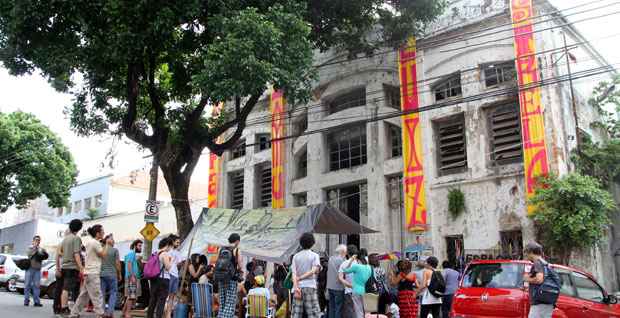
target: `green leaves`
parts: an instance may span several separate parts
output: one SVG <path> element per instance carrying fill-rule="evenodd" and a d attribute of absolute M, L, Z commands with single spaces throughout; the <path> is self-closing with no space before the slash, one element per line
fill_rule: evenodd
<path fill-rule="evenodd" d="M 30 201 L 44 195 L 49 199 L 49 205 L 53 207 L 64 207 L 69 194 L 70 188 L 74 185 L 77 172 L 72 156 L 56 135 L 31 114 L 20 112 L 15 112 L 8 114 L 0 113 L 0 166 L 0 211 L 4 211 L 12 205 L 23 207 Z"/>
<path fill-rule="evenodd" d="M 453 188 L 448 193 L 448 211 L 455 220 L 465 209 L 465 196 L 463 192 L 457 188 Z"/>
<path fill-rule="evenodd" d="M 538 207 L 536 212 L 531 216 L 536 225 L 544 245 L 559 251 L 563 251 L 569 255 L 573 249 L 586 248 L 591 247 L 601 239 L 610 223 L 610 213 L 617 213 L 615 204 L 609 192 L 605 191 L 597 180 L 591 177 L 573 173 L 560 178 L 553 176 L 548 177 L 541 180 L 541 185 L 536 191 L 530 202 Z"/>

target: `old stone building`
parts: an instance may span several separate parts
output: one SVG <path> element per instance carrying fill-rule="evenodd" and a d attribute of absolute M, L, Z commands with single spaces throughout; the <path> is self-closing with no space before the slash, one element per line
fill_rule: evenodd
<path fill-rule="evenodd" d="M 429 230 L 421 236 L 405 231 L 403 225 L 401 120 L 399 116 L 377 120 L 399 112 L 400 106 L 397 53 L 389 48 L 372 55 L 347 61 L 346 55 L 336 53 L 316 54 L 319 76 L 310 104 L 295 106 L 288 117 L 286 135 L 306 134 L 286 141 L 286 206 L 297 206 L 328 201 L 362 224 L 381 231 L 381 234 L 343 237 L 320 237 L 320 247 L 331 250 L 339 242 L 359 244 L 374 252 L 397 251 L 431 253 L 442 259 L 493 257 L 500 255 L 521 256 L 523 244 L 535 238 L 531 220 L 526 215 L 518 97 L 508 89 L 516 85 L 515 57 L 508 0 L 453 1 L 447 11 L 418 42 L 417 66 L 420 107 L 441 105 L 445 107 L 427 108 L 421 114 Z M 550 171 L 561 174 L 571 171 L 570 154 L 580 135 L 586 133 L 596 139 L 602 136 L 588 124 L 598 116 L 585 103 L 594 84 L 608 76 L 608 63 L 572 25 L 567 24 L 563 14 L 546 1 L 534 1 L 536 17 L 533 21 L 540 72 L 544 84 L 541 88 Z M 251 116 L 239 146 L 223 156 L 219 188 L 220 206 L 230 208 L 254 208 L 270 206 L 271 196 L 270 133 L 268 93 Z M 576 264 L 594 273 L 609 288 L 618 288 L 612 248 L 607 241 L 594 250 L 576 257 Z M 448 191 L 458 188 L 465 196 L 465 212 L 455 217 L 448 213 Z M 569 84 L 573 86 L 578 119 L 576 126 Z M 575 80 L 571 84 L 566 77 L 568 65 Z M 599 73 L 585 77 L 591 69 L 604 70 Z M 564 36 L 568 44 L 565 51 Z"/>

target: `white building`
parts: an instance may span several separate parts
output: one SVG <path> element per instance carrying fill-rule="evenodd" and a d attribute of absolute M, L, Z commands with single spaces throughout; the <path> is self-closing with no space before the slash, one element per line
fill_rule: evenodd
<path fill-rule="evenodd" d="M 500 254 L 521 255 L 523 244 L 535 238 L 532 222 L 526 215 L 518 99 L 515 95 L 473 98 L 492 91 L 515 85 L 514 49 L 508 1 L 456 0 L 424 38 L 418 39 L 418 85 L 420 106 L 452 101 L 453 105 L 421 112 L 429 231 L 420 238 L 403 230 L 401 125 L 399 117 L 374 121 L 379 116 L 396 112 L 400 109 L 398 68 L 396 52 L 391 51 L 341 63 L 347 56 L 329 53 L 316 56 L 316 64 L 328 63 L 327 67 L 319 68 L 319 82 L 313 92 L 314 100 L 307 105 L 296 107 L 287 126 L 286 134 L 314 133 L 286 141 L 286 206 L 296 206 L 329 201 L 361 224 L 382 231 L 379 235 L 320 238 L 320 246 L 331 249 L 339 242 L 358 243 L 372 251 L 407 250 L 408 246 L 421 241 L 440 259 L 455 259 L 460 249 L 468 259 Z M 247 126 L 239 146 L 224 155 L 219 190 L 220 206 L 232 208 L 251 208 L 270 206 L 271 175 L 270 124 Z M 598 115 L 585 104 L 591 88 L 609 74 L 575 80 L 573 84 L 580 129 L 576 129 L 572 108 L 569 82 L 561 81 L 541 87 L 550 171 L 562 174 L 572 169 L 569 157 L 579 135 L 584 132 L 596 139 L 602 135 L 589 126 Z M 541 79 L 552 82 L 567 73 L 567 59 L 576 78 L 582 71 L 609 65 L 573 26 L 566 26 L 562 15 L 549 15 L 557 10 L 546 1 L 535 1 L 535 16 L 546 17 L 533 20 Z M 576 265 L 587 269 L 609 288 L 617 289 L 618 282 L 610 245 L 604 242 L 596 250 L 575 257 Z M 466 211 L 455 219 L 447 211 L 447 192 L 456 188 L 464 192 Z M 269 117 L 268 98 L 264 98 L 248 121 Z M 570 60 L 564 54 L 563 34 L 567 38 Z M 347 125 L 364 119 L 369 122 L 355 126 Z"/>

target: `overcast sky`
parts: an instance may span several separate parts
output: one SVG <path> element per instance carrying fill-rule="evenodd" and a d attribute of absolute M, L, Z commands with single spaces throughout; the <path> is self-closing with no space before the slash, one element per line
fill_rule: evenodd
<path fill-rule="evenodd" d="M 86 139 L 78 137 L 71 132 L 68 121 L 63 113 L 63 109 L 71 103 L 71 96 L 57 92 L 50 87 L 46 80 L 37 75 L 18 77 L 11 77 L 5 69 L 0 68 L 0 112 L 10 112 L 20 109 L 34 114 L 60 136 L 65 144 L 70 148 L 80 172 L 78 179 L 82 180 L 106 173 L 113 172 L 118 175 L 125 174 L 134 169 L 143 169 L 150 163 L 142 157 L 148 153 L 139 152 L 133 143 L 122 142 L 116 147 L 117 157 L 115 169 L 101 168 L 103 159 L 112 146 L 112 140 L 94 137 Z M 620 14 L 576 24 L 585 37 L 592 39 L 615 35 L 620 32 Z M 586 3 L 593 3 L 590 7 L 596 7 L 609 3 L 609 8 L 571 17 L 571 22 L 585 18 L 620 11 L 620 6 L 617 1 L 567 0 L 550 0 L 558 9 L 564 9 Z M 599 41 L 592 43 L 605 56 L 610 63 L 620 63 L 620 35 Z M 201 163 L 193 176 L 206 180 L 207 157 L 203 156 Z M 570 12 L 575 12 L 589 8 L 583 7 Z"/>

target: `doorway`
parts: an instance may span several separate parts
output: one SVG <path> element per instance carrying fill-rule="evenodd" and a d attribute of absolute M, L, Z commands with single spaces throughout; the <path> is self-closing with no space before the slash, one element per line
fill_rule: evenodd
<path fill-rule="evenodd" d="M 362 203 L 362 196 L 367 195 L 365 191 L 366 187 L 365 183 L 355 185 L 340 187 L 327 190 L 327 196 L 330 204 L 338 209 L 356 222 L 360 223 L 361 210 L 366 208 Z M 360 248 L 360 236 L 356 233 L 351 235 L 339 235 L 339 244 L 354 245 Z"/>
<path fill-rule="evenodd" d="M 464 259 L 463 255 L 464 249 L 464 240 L 462 235 L 457 235 L 453 236 L 446 236 L 446 244 L 447 260 L 453 265 L 455 270 L 462 271 L 464 268 Z"/>
<path fill-rule="evenodd" d="M 509 259 L 518 260 L 523 258 L 523 247 L 522 230 L 512 230 L 510 231 L 500 231 L 500 237 L 501 257 Z"/>

